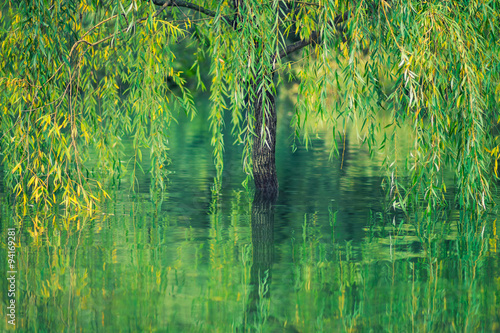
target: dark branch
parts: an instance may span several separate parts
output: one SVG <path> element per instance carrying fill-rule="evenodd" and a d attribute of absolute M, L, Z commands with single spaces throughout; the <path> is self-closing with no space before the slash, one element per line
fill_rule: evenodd
<path fill-rule="evenodd" d="M 216 12 L 198 5 L 182 0 L 152 0 L 156 6 L 161 6 L 154 15 L 156 16 L 162 12 L 165 8 L 170 7 L 181 7 L 190 9 L 206 15 L 212 17 L 216 17 Z M 234 23 L 230 15 L 221 16 L 224 22 L 228 24 L 229 26 L 234 27 Z"/>
<path fill-rule="evenodd" d="M 318 34 L 316 32 L 312 32 L 310 37 L 308 38 L 310 39 L 303 39 L 296 42 L 290 45 L 289 45 L 284 49 L 280 51 L 279 56 L 281 58 L 283 58 L 292 53 L 314 42 L 317 42 L 318 38 Z"/>
<path fill-rule="evenodd" d="M 216 12 L 195 4 L 182 0 L 152 0 L 155 5 L 160 6 L 154 16 L 159 15 L 166 7 L 181 7 L 190 9 L 211 17 L 216 17 Z M 319 36 L 317 32 L 312 32 L 309 38 L 301 40 L 288 46 L 279 52 L 279 57 L 281 58 L 285 57 L 294 52 L 312 43 L 319 43 Z M 237 21 L 239 13 L 238 11 L 239 1 L 237 0 L 234 3 L 236 13 L 233 20 L 228 19 L 229 17 L 223 16 L 224 21 L 234 28 L 237 28 Z M 349 15 L 347 11 L 340 15 L 336 16 L 332 25 L 336 28 L 340 30 L 338 26 L 342 23 L 347 20 Z M 299 1 L 289 1 L 292 2 L 302 3 Z"/>
<path fill-rule="evenodd" d="M 165 1 L 159 0 L 153 0 L 153 3 L 158 6 L 161 6 L 161 10 L 165 9 L 167 7 L 182 7 L 194 10 L 195 11 L 202 13 L 208 16 L 214 17 L 216 16 L 216 12 L 195 4 L 182 0 L 169 0 Z"/>
<path fill-rule="evenodd" d="M 289 45 L 284 49 L 280 51 L 279 56 L 281 58 L 283 58 L 294 52 L 303 48 L 304 47 L 309 45 L 313 43 L 318 43 L 320 38 L 317 32 L 312 32 L 309 38 L 300 40 L 294 43 Z M 349 16 L 348 12 L 345 12 L 341 15 L 336 16 L 334 20 L 333 25 L 337 30 L 343 30 L 338 26 L 347 20 Z"/>

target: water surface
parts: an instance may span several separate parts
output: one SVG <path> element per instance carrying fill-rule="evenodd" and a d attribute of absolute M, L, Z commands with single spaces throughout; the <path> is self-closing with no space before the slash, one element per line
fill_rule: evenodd
<path fill-rule="evenodd" d="M 179 126 L 174 126 L 170 134 L 172 163 L 167 190 L 161 195 L 150 190 L 150 176 L 139 174 L 134 192 L 126 177 L 108 188 L 112 198 L 105 203 L 101 212 L 91 217 L 80 215 L 63 218 L 63 212 L 46 214 L 13 210 L 4 197 L 1 210 L 2 259 L 5 255 L 6 227 L 15 225 L 20 241 L 17 256 L 18 264 L 17 331 L 24 332 L 410 332 L 500 331 L 500 274 L 496 227 L 492 221 L 485 232 L 461 230 L 459 212 L 419 214 L 411 222 L 388 211 L 384 192 L 380 186 L 384 172 L 379 158 L 370 159 L 368 150 L 349 137 L 341 156 L 330 161 L 328 144 L 321 138 L 314 139 L 309 149 L 291 150 L 289 103 L 279 103 L 280 112 L 277 162 L 281 194 L 275 202 L 266 202 L 244 188 L 240 148 L 231 146 L 230 135 L 226 134 L 225 168 L 222 192 L 218 195 L 212 193 L 214 170 L 206 117 L 203 112 L 191 123 L 179 115 Z M 7 281 L 1 280 L 2 309 L 5 314 Z M 5 320 L 0 323 L 0 330 L 10 329 Z M 432 229 L 426 222 L 438 221 Z"/>

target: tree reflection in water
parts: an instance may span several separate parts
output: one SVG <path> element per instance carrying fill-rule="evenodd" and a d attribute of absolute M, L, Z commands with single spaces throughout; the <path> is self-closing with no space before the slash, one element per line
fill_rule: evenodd
<path fill-rule="evenodd" d="M 251 270 L 251 279 L 250 283 L 252 288 L 250 293 L 246 316 L 246 323 L 252 326 L 253 324 L 262 325 L 267 319 L 265 310 L 270 298 L 270 288 L 272 277 L 272 268 L 274 256 L 274 219 L 275 205 L 277 198 L 277 192 L 270 193 L 256 191 L 252 205 L 251 224 L 252 231 L 253 259 Z"/>

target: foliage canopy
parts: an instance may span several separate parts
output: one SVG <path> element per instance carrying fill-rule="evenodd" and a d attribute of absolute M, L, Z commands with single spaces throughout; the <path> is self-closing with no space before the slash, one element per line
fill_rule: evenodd
<path fill-rule="evenodd" d="M 265 119 L 256 126 L 255 101 L 261 101 L 265 115 L 272 112 L 273 104 L 265 102 L 288 77 L 300 82 L 293 126 L 307 144 L 307 120 L 318 116 L 337 134 L 337 119 L 357 120 L 362 128 L 360 135 L 371 147 L 388 145 L 389 140 L 397 143 L 396 128 L 404 123 L 411 124 L 414 147 L 409 157 L 386 161 L 392 170 L 389 185 L 394 204 L 404 209 L 412 198 L 430 209 L 443 201 L 446 186 L 442 170 L 452 168 L 455 174 L 458 204 L 466 209 L 483 210 L 491 197 L 491 186 L 500 152 L 497 130 L 500 89 L 499 29 L 500 0 L 445 1 L 247 0 L 222 1 L 208 0 L 155 0 L 151 2 L 132 0 L 86 0 L 80 1 L 38 0 L 34 1 L 6 1 L 1 10 L 0 60 L 1 150 L 6 183 L 22 200 L 54 204 L 61 198 L 66 205 L 80 205 L 79 197 L 90 206 L 103 192 L 90 190 L 101 186 L 91 169 L 118 176 L 122 169 L 119 148 L 124 137 L 131 136 L 136 153 L 132 160 L 139 168 L 144 148 L 150 151 L 150 171 L 158 186 L 162 188 L 168 156 L 168 130 L 174 120 L 174 110 L 182 109 L 191 117 L 196 114 L 192 92 L 204 88 L 203 65 L 209 59 L 211 113 L 209 118 L 217 175 L 222 175 L 224 142 L 224 119 L 228 119 L 236 141 L 244 146 L 243 165 L 248 174 L 252 172 L 252 145 L 256 136 L 267 144 L 270 135 Z M 377 116 L 383 108 L 392 116 L 389 124 L 380 124 Z M 198 77 L 196 89 L 186 84 L 186 71 Z M 188 51 L 193 55 L 193 63 L 187 66 L 180 61 Z M 98 154 L 97 165 L 89 166 L 89 153 Z M 386 132 L 384 142 L 375 142 L 376 132 Z M 405 161 L 406 171 L 398 171 L 401 160 Z M 398 174 L 409 174 L 408 180 L 398 180 Z"/>

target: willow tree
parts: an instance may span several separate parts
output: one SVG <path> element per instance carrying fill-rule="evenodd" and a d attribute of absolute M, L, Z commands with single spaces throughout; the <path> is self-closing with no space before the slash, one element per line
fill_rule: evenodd
<path fill-rule="evenodd" d="M 209 82 L 211 108 L 209 123 L 218 178 L 223 173 L 224 119 L 230 119 L 232 132 L 238 143 L 244 145 L 242 163 L 260 191 L 275 192 L 278 187 L 275 164 L 276 120 L 275 96 L 281 83 L 290 78 L 300 81 L 294 124 L 298 134 L 307 139 L 306 121 L 313 116 L 323 119 L 337 134 L 337 119 L 358 120 L 364 129 L 359 136 L 375 148 L 375 133 L 385 127 L 388 132 L 407 121 L 413 129 L 414 150 L 405 159 L 409 176 L 405 182 L 397 179 L 404 171 L 395 170 L 391 179 L 391 195 L 404 207 L 411 193 L 422 193 L 416 200 L 432 207 L 441 201 L 446 188 L 442 175 L 443 169 L 452 168 L 456 174 L 458 204 L 474 209 L 485 207 L 490 198 L 492 177 L 496 171 L 499 151 L 494 125 L 498 122 L 499 60 L 499 22 L 500 4 L 498 0 L 443 1 L 251 0 L 215 1 L 154 0 L 150 2 L 134 0 L 87 0 L 81 1 L 40 0 L 36 1 L 8 1 L 2 6 L 1 65 L 2 153 L 7 184 L 25 201 L 55 202 L 59 193 L 66 204 L 77 203 L 79 195 L 90 205 L 96 198 L 89 189 L 101 185 L 89 170 L 89 153 L 99 154 L 95 168 L 112 175 L 121 172 L 119 149 L 123 135 L 132 135 L 135 150 L 134 163 L 141 161 L 143 148 L 148 148 L 151 156 L 151 172 L 157 185 L 162 186 L 168 154 L 168 130 L 174 118 L 174 110 L 183 109 L 190 117 L 195 115 L 192 92 L 185 83 L 187 69 L 199 77 L 197 89 L 203 89 L 204 59 L 210 59 Z M 390 124 L 377 124 L 376 117 L 382 108 L 388 110 L 392 119 Z M 194 63 L 181 69 L 179 59 L 192 52 Z"/>

